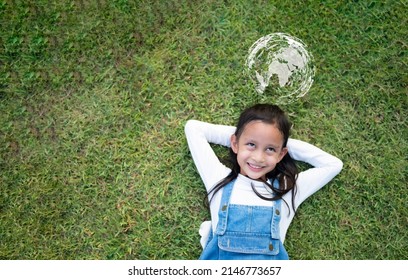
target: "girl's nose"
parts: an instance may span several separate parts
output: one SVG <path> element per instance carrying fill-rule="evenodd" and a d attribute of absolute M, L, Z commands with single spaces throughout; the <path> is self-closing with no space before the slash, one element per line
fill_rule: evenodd
<path fill-rule="evenodd" d="M 256 162 L 263 163 L 265 160 L 264 153 L 261 151 L 256 151 L 254 154 L 254 159 Z"/>

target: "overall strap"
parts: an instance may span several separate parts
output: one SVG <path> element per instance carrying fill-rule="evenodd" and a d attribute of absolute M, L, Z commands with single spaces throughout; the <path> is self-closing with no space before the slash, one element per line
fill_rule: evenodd
<path fill-rule="evenodd" d="M 220 206 L 218 213 L 218 222 L 216 230 L 215 234 L 222 235 L 225 233 L 226 229 L 228 213 L 229 203 L 230 198 L 235 180 L 233 180 L 225 186 L 224 186 L 223 190 L 222 195 Z"/>
<path fill-rule="evenodd" d="M 281 205 L 282 199 L 279 199 L 274 201 L 275 203 L 274 202 L 271 224 L 271 237 L 274 239 L 280 239 L 280 229 L 281 209 Z M 278 180 L 274 180 L 272 183 L 274 187 L 275 188 L 279 188 L 279 184 Z"/>
<path fill-rule="evenodd" d="M 273 211 L 272 215 L 271 226 L 271 237 L 274 239 L 280 239 L 280 230 L 281 210 L 281 199 L 275 201 L 274 206 L 272 210 Z"/>

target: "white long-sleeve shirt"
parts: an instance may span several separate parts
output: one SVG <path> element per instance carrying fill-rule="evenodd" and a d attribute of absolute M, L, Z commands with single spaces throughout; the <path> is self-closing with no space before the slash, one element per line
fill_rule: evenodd
<path fill-rule="evenodd" d="M 185 126 L 185 132 L 189 148 L 196 167 L 206 188 L 207 192 L 216 184 L 228 175 L 232 170 L 221 163 L 209 143 L 230 147 L 230 137 L 234 133 L 236 128 L 232 126 L 218 125 L 203 122 L 195 120 L 189 120 Z M 336 157 L 331 155 L 312 145 L 302 141 L 289 138 L 287 146 L 290 155 L 294 160 L 306 162 L 314 167 L 299 173 L 296 181 L 297 189 L 294 201 L 294 207 L 296 210 L 302 202 L 321 188 L 337 175 L 341 170 L 344 163 Z M 252 189 L 251 182 L 259 192 L 264 195 L 270 195 L 262 182 L 251 179 L 240 174 L 236 179 L 230 199 L 230 203 L 234 204 L 266 206 L 271 206 L 273 202 L 262 199 L 257 196 Z M 208 236 L 210 228 L 215 231 L 218 221 L 218 213 L 222 192 L 222 188 L 212 199 L 210 206 L 211 222 L 207 221 L 202 224 L 199 231 L 201 238 L 201 243 L 203 247 Z M 282 203 L 281 210 L 280 233 L 281 241 L 284 242 L 287 230 L 295 214 L 292 205 L 292 192 L 289 192 L 282 197 L 289 204 Z"/>

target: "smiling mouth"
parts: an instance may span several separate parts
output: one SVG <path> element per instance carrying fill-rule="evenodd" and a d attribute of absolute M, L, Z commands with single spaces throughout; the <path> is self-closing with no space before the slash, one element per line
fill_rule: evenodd
<path fill-rule="evenodd" d="M 251 169 L 251 170 L 258 171 L 262 170 L 264 167 L 262 166 L 254 165 L 250 163 L 247 163 L 248 165 Z"/>

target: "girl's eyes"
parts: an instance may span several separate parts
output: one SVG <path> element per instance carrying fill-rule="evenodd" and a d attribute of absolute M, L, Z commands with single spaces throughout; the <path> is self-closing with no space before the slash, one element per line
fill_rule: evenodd
<path fill-rule="evenodd" d="M 267 148 L 266 151 L 270 153 L 275 152 L 275 148 L 271 147 Z M 249 148 L 254 149 L 256 145 L 253 143 L 248 143 L 246 144 Z"/>
<path fill-rule="evenodd" d="M 266 149 L 268 150 L 266 151 L 271 152 L 275 152 L 275 149 L 271 147 Z"/>

